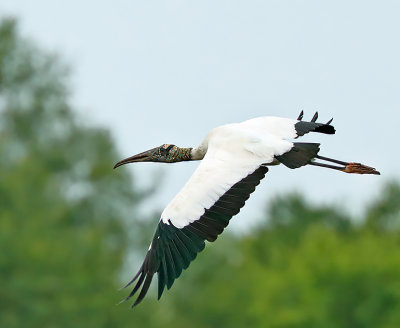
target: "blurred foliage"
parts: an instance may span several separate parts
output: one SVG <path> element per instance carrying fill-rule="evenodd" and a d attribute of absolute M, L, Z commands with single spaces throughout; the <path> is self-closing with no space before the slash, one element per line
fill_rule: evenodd
<path fill-rule="evenodd" d="M 204 250 L 158 303 L 155 299 L 154 288 L 145 301 L 132 311 L 127 304 L 115 305 L 129 290 L 118 291 L 123 268 L 131 274 L 136 273 L 145 252 L 143 240 L 149 243 L 156 220 L 138 220 L 137 207 L 142 197 L 133 188 L 133 178 L 124 170 L 110 170 L 118 157 L 113 143 L 107 131 L 80 121 L 68 102 L 67 71 L 56 56 L 45 53 L 20 36 L 13 20 L 3 19 L 0 27 L 0 327 L 282 327 L 400 327 L 400 186 L 394 182 L 387 185 L 367 209 L 363 218 L 355 220 L 340 207 L 311 205 L 299 195 L 294 194 L 278 197 L 268 205 L 264 225 L 246 236 L 234 237 L 227 232 Z M 128 254 L 134 254 L 134 264 L 125 265 Z"/>
<path fill-rule="evenodd" d="M 207 257 L 198 261 L 214 261 L 206 268 L 196 262 L 197 273 L 192 271 L 175 284 L 178 290 L 171 301 L 176 303 L 171 308 L 177 309 L 173 319 L 179 318 L 179 326 L 204 327 L 214 327 L 220 325 L 230 327 L 366 327 L 398 327 L 400 323 L 400 237 L 398 229 L 375 230 L 375 225 L 380 223 L 384 217 L 384 222 L 391 226 L 390 220 L 397 222 L 400 218 L 397 194 L 400 190 L 400 186 L 391 185 L 368 211 L 362 225 L 353 225 L 354 220 L 336 208 L 313 206 L 297 195 L 276 199 L 269 206 L 269 223 L 252 233 L 230 244 L 223 254 L 221 249 L 212 248 Z M 190 303 L 185 293 L 190 285 Z"/>
<path fill-rule="evenodd" d="M 107 130 L 93 127 L 86 123 L 79 122 L 68 102 L 67 72 L 56 56 L 46 54 L 19 36 L 13 19 L 3 19 L 0 26 L 0 239 L 0 327 L 108 327 L 122 323 L 114 306 L 120 298 L 116 291 L 120 284 L 119 274 L 129 240 L 125 231 L 129 219 L 134 220 L 134 210 L 140 198 L 132 188 L 132 179 L 125 170 L 112 171 L 112 166 L 119 159 Z"/>

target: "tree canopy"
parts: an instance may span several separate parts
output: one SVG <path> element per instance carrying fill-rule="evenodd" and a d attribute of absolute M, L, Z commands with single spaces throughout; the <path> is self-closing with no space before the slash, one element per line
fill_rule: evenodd
<path fill-rule="evenodd" d="M 125 229 L 129 217 L 133 223 L 135 217 L 135 208 L 140 198 L 132 188 L 132 178 L 126 171 L 112 172 L 112 165 L 118 158 L 114 144 L 108 131 L 81 121 L 69 103 L 67 71 L 56 56 L 47 54 L 19 35 L 14 20 L 4 19 L 0 27 L 0 233 L 0 273 L 2 284 L 0 295 L 0 326 L 4 327 L 109 326 L 116 320 L 115 304 L 120 296 L 116 291 L 119 281 L 118 277 L 126 251 L 128 239 Z"/>
<path fill-rule="evenodd" d="M 298 194 L 278 196 L 266 207 L 264 223 L 247 235 L 236 237 L 227 232 L 207 247 L 157 303 L 154 292 L 134 310 L 130 310 L 128 302 L 116 305 L 129 291 L 116 291 L 121 284 L 123 275 L 136 273 L 147 245 L 157 221 L 155 217 L 146 221 L 138 220 L 137 207 L 144 196 L 135 187 L 134 178 L 124 169 L 113 171 L 112 166 L 119 158 L 113 141 L 108 130 L 83 121 L 70 104 L 68 71 L 59 58 L 42 50 L 20 35 L 14 19 L 1 19 L 0 28 L 0 327 L 291 327 L 296 328 L 329 327 L 400 327 L 400 186 L 395 180 L 384 186 L 379 197 L 366 207 L 362 218 L 355 219 L 344 209 L 336 205 L 329 206 L 313 205 Z M 134 264 L 128 268 L 125 264 L 129 254 L 134 254 Z"/>

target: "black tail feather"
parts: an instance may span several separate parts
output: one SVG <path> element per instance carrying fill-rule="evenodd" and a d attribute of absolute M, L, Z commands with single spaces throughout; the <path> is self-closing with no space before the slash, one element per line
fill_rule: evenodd
<path fill-rule="evenodd" d="M 277 160 L 286 166 L 292 169 L 301 167 L 310 163 L 312 159 L 316 157 L 320 149 L 320 144 L 316 143 L 294 143 L 293 148 L 288 152 L 284 154 L 279 156 L 274 156 Z"/>

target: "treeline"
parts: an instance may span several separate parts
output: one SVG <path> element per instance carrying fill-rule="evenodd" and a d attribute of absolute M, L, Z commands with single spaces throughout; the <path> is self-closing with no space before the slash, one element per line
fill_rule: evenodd
<path fill-rule="evenodd" d="M 0 327 L 266 327 L 400 327 L 400 185 L 394 182 L 385 186 L 376 200 L 365 210 L 364 217 L 354 220 L 345 210 L 332 206 L 311 205 L 298 194 L 287 195 L 268 204 L 264 224 L 250 234 L 239 238 L 226 233 L 206 248 L 158 302 L 155 298 L 155 291 L 137 308 L 130 310 L 128 302 L 116 305 L 129 291 L 118 291 L 128 271 L 133 274 L 139 265 L 151 235 L 158 219 L 154 216 L 145 223 L 137 218 L 137 206 L 142 199 L 141 192 L 134 189 L 134 179 L 126 170 L 112 171 L 112 166 L 119 158 L 114 143 L 107 130 L 81 123 L 69 102 L 67 69 L 56 56 L 47 54 L 19 35 L 15 21 L 3 18 L 0 27 Z M 129 254 L 136 254 L 137 263 L 127 266 Z"/>

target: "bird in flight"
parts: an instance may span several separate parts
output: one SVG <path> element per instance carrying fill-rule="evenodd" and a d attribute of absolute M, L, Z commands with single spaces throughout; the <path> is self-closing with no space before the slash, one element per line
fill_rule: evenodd
<path fill-rule="evenodd" d="M 282 164 L 292 169 L 308 165 L 318 166 L 348 173 L 365 174 L 381 174 L 373 168 L 359 163 L 341 161 L 319 155 L 320 143 L 303 143 L 290 141 L 310 132 L 334 134 L 336 129 L 331 125 L 332 119 L 326 123 L 317 123 L 318 113 L 309 121 L 303 121 L 303 110 L 296 120 L 277 117 L 261 117 L 248 120 L 241 123 L 228 124 L 214 128 L 197 148 L 183 148 L 170 144 L 165 144 L 125 159 L 117 163 L 114 168 L 130 163 L 143 162 L 161 162 L 168 163 L 201 160 L 201 163 L 181 190 L 163 211 L 154 236 L 142 265 L 137 273 L 125 288 L 136 282 L 134 288 L 125 300 L 129 299 L 140 289 L 139 294 L 132 307 L 140 303 L 146 295 L 154 275 L 158 275 L 158 300 L 165 288 L 170 289 L 172 284 L 204 248 L 206 240 L 212 243 L 221 234 L 233 216 L 237 214 L 268 171 L 268 166 Z"/>

